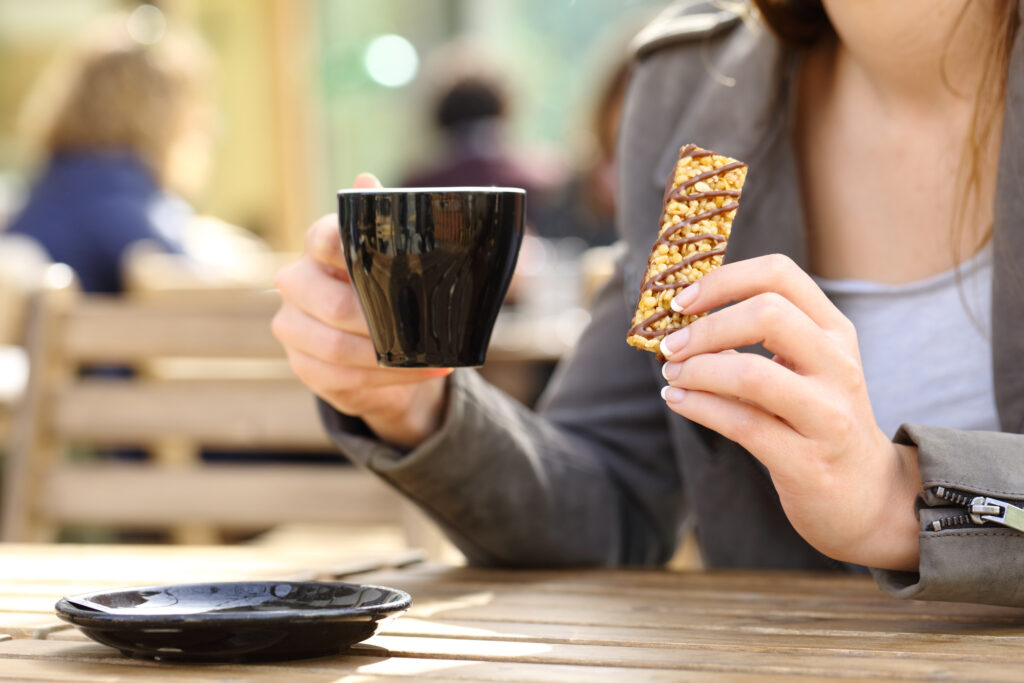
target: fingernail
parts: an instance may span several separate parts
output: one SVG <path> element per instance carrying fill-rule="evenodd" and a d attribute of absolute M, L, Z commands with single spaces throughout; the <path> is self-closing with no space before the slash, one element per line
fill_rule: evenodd
<path fill-rule="evenodd" d="M 668 403 L 677 403 L 681 401 L 685 395 L 685 390 L 671 386 L 664 386 L 661 391 L 661 398 Z"/>
<path fill-rule="evenodd" d="M 670 381 L 674 380 L 679 375 L 681 368 L 681 363 L 667 362 L 662 365 L 662 374 L 665 380 Z"/>
<path fill-rule="evenodd" d="M 684 312 L 685 308 L 693 303 L 697 296 L 698 292 L 698 283 L 695 282 L 685 288 L 670 301 L 670 306 L 672 310 L 678 313 Z"/>
<path fill-rule="evenodd" d="M 688 341 L 690 334 L 689 329 L 685 328 L 667 336 L 660 342 L 660 349 L 663 356 L 669 357 L 684 347 Z"/>

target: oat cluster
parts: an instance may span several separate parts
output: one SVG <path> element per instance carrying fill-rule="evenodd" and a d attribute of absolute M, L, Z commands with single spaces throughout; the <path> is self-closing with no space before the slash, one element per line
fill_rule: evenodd
<path fill-rule="evenodd" d="M 627 343 L 641 349 L 658 353 L 661 339 L 670 332 L 683 328 L 699 316 L 675 313 L 670 307 L 670 301 L 681 289 L 721 265 L 747 171 L 746 164 L 688 144 L 682 148 L 666 191 L 658 238 L 649 257 Z"/>

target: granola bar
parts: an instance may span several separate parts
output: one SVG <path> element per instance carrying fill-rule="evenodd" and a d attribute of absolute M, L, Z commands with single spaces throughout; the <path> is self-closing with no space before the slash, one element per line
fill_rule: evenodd
<path fill-rule="evenodd" d="M 650 254 L 631 327 L 626 342 L 637 348 L 657 353 L 659 360 L 664 360 L 660 352 L 660 340 L 669 333 L 681 329 L 700 316 L 675 313 L 670 307 L 670 302 L 677 293 L 722 263 L 747 171 L 747 164 L 689 144 L 682 147 L 678 160 L 666 186 L 658 236 Z"/>

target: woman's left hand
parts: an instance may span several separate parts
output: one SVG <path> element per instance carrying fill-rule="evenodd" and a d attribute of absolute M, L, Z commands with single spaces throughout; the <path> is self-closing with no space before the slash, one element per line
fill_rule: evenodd
<path fill-rule="evenodd" d="M 672 410 L 741 444 L 768 468 L 790 523 L 809 543 L 832 558 L 875 567 L 912 570 L 918 568 L 918 524 L 914 511 L 914 499 L 920 489 L 916 449 L 892 443 L 875 423 L 862 368 L 855 329 L 806 273 L 786 256 L 770 255 L 721 266 L 678 294 L 675 300 L 689 314 L 704 312 L 731 302 L 737 302 L 710 314 L 663 339 L 662 351 L 668 360 L 662 370 L 669 383 L 662 395 Z M 772 359 L 734 349 L 759 343 L 776 356 Z"/>

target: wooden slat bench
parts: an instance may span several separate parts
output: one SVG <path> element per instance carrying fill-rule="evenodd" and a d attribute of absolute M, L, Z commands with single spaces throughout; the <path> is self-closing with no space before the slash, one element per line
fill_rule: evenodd
<path fill-rule="evenodd" d="M 289 371 L 282 349 L 270 332 L 270 322 L 278 303 L 275 292 L 232 292 L 205 299 L 200 294 L 139 299 L 83 295 L 67 279 L 42 291 L 33 303 L 28 328 L 31 368 L 28 392 L 15 420 L 3 498 L 3 539 L 16 541 L 53 539 L 65 527 L 97 524 L 118 528 L 172 528 L 180 540 L 205 542 L 217 540 L 216 529 L 256 530 L 281 522 L 335 522 L 345 524 L 401 524 L 406 515 L 398 496 L 372 476 L 342 462 L 321 429 L 312 395 Z M 325 463 L 219 464 L 205 462 L 198 456 L 203 449 L 257 451 L 321 453 Z M 144 448 L 150 455 L 145 462 L 69 458 L 86 448 Z M 81 374 L 82 368 L 97 365 L 133 368 L 132 375 Z"/>

